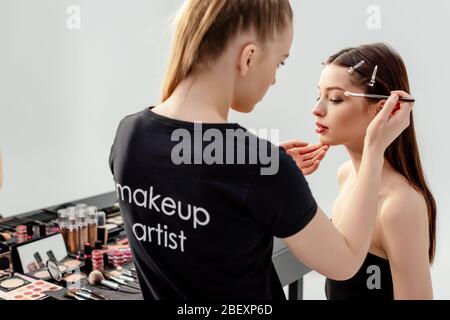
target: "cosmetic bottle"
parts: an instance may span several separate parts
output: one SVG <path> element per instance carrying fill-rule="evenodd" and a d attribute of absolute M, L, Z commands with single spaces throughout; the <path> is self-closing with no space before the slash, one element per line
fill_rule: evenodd
<path fill-rule="evenodd" d="M 88 242 L 94 245 L 97 240 L 97 207 L 93 206 L 91 206 L 87 208 L 87 213 L 88 233 Z"/>
<path fill-rule="evenodd" d="M 98 223 L 97 228 L 97 239 L 101 241 L 103 245 L 106 245 L 108 240 L 108 232 L 106 226 L 106 216 L 105 212 L 101 211 L 97 213 L 97 218 Z"/>
<path fill-rule="evenodd" d="M 79 230 L 78 235 L 79 237 L 78 242 L 78 246 L 80 250 L 83 248 L 85 243 L 88 242 L 88 228 L 86 220 L 85 212 L 86 211 L 82 210 L 79 212 L 78 219 Z"/>
<path fill-rule="evenodd" d="M 85 243 L 84 246 L 84 271 L 87 275 L 88 274 L 92 271 L 92 247 L 90 243 Z"/>
<path fill-rule="evenodd" d="M 77 222 L 75 215 L 71 213 L 69 216 L 68 231 L 68 250 L 70 253 L 77 254 L 78 252 L 78 247 L 79 237 L 78 233 L 79 230 Z"/>
<path fill-rule="evenodd" d="M 69 215 L 68 210 L 64 209 L 60 209 L 59 211 L 58 209 L 58 223 L 61 233 L 66 244 L 67 246 L 68 244 L 68 217 Z"/>

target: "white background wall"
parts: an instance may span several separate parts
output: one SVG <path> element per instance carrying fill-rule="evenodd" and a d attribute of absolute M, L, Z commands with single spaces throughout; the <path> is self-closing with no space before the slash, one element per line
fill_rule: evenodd
<path fill-rule="evenodd" d="M 0 146 L 4 159 L 5 183 L 0 195 L 0 213 L 6 216 L 114 190 L 107 159 L 118 122 L 126 115 L 158 103 L 160 83 L 166 62 L 171 33 L 170 22 L 180 2 L 175 0 L 38 0 L 0 0 Z M 444 32 L 450 30 L 450 1 L 364 0 L 291 0 L 295 14 L 295 41 L 286 67 L 280 69 L 277 83 L 252 115 L 232 114 L 231 120 L 253 129 L 280 129 L 281 140 L 296 138 L 312 142 L 317 142 L 311 112 L 316 96 L 321 63 L 327 56 L 344 47 L 379 41 L 388 41 L 401 53 L 409 70 L 412 92 L 416 99 L 415 118 L 421 153 L 426 173 L 438 204 L 438 235 L 437 258 L 432 271 L 436 298 L 450 299 L 450 258 L 445 254 L 450 238 L 445 232 L 450 226 L 448 190 L 450 149 L 448 145 L 448 121 L 450 110 L 446 97 L 450 83 L 449 42 Z M 347 158 L 345 150 L 336 147 L 328 155 L 319 172 L 308 179 L 314 194 L 321 207 L 329 213 L 337 191 L 336 170 Z M 314 272 L 305 278 L 305 298 L 323 299 L 323 278 Z M 70 27 L 77 17 L 77 9 L 80 14 L 80 29 Z M 379 12 L 379 29 L 373 11 L 368 10 L 373 4 Z"/>

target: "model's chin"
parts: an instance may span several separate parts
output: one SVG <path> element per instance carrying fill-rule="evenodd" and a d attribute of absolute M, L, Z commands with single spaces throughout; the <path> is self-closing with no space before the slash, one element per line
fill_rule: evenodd
<path fill-rule="evenodd" d="M 339 144 L 331 137 L 325 134 L 320 134 L 319 136 L 319 140 L 322 145 L 325 145 L 334 146 Z"/>

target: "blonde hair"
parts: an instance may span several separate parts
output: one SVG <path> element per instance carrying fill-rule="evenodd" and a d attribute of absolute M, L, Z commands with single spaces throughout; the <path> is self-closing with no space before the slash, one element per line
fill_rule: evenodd
<path fill-rule="evenodd" d="M 230 40 L 239 32 L 244 32 L 254 28 L 259 40 L 264 41 L 274 36 L 279 32 L 283 32 L 292 20 L 293 15 L 289 0 L 186 0 L 176 20 L 176 28 L 166 72 L 163 82 L 162 97 L 163 102 L 169 98 L 181 81 L 191 74 L 195 67 L 206 59 L 212 59 L 217 58 L 227 45 Z"/>

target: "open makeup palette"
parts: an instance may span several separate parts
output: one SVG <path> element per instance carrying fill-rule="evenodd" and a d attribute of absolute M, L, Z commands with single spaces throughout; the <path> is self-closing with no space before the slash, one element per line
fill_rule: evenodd
<path fill-rule="evenodd" d="M 64 288 L 53 284 L 46 281 L 38 280 L 22 275 L 18 274 L 11 277 L 5 277 L 0 280 L 0 298 L 6 300 L 40 300 L 44 299 L 48 297 L 47 292 L 58 291 Z"/>

